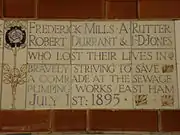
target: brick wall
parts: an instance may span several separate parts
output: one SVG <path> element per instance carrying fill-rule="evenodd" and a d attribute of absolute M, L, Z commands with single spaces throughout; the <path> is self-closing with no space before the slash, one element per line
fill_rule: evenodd
<path fill-rule="evenodd" d="M 180 131 L 180 110 L 165 110 L 156 111 L 152 110 L 124 110 L 114 111 L 90 110 L 92 111 L 84 110 L 55 110 L 57 111 L 49 110 L 43 111 L 0 111 L 0 130 L 4 132 L 7 131 L 76 131 L 86 131 L 90 132 L 97 131 L 140 131 L 157 132 Z M 0 12 L 0 16 L 6 18 L 11 18 L 15 17 L 24 18 L 38 18 L 43 19 L 48 18 L 52 19 L 56 18 L 61 19 L 108 19 L 106 18 L 115 19 L 134 19 L 138 18 L 142 19 L 155 18 L 176 18 L 180 17 L 180 0 L 112 0 L 0 0 L 1 7 Z"/>

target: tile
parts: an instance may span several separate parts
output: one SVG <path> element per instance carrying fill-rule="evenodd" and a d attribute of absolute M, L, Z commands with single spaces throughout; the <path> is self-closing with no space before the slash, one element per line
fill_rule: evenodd
<path fill-rule="evenodd" d="M 161 124 L 162 130 L 163 132 L 167 132 L 180 131 L 180 128 L 178 122 L 179 124 L 180 118 L 180 111 L 178 110 L 167 110 L 165 111 L 161 111 Z"/>
<path fill-rule="evenodd" d="M 2 94 L 2 78 L 3 80 L 2 76 L 3 64 L 3 40 L 4 36 L 3 38 L 4 26 L 4 21 L 2 20 L 0 20 L 0 91 Z"/>
<path fill-rule="evenodd" d="M 159 18 L 157 19 L 162 18 L 179 18 L 180 16 L 179 6 L 178 6 L 180 3 L 180 1 L 176 0 L 151 0 L 153 1 L 149 0 L 143 0 L 139 1 L 140 14 L 139 12 L 140 19 L 141 18 Z"/>
<path fill-rule="evenodd" d="M 76 65 L 77 64 L 82 64 L 91 65 L 95 64 L 95 65 L 99 64 L 105 65 L 103 64 L 114 65 L 126 64 L 131 63 L 131 50 L 130 48 L 124 49 L 109 49 L 111 48 L 105 49 L 95 49 L 91 48 L 93 49 L 76 49 L 72 50 L 72 54 L 73 56 L 72 60 L 72 64 Z"/>
<path fill-rule="evenodd" d="M 102 0 L 93 0 L 89 1 L 79 0 L 60 0 L 62 1 L 55 0 L 51 0 L 51 2 L 48 1 L 50 0 L 39 0 L 38 13 L 38 17 L 41 18 L 77 18 L 75 19 L 79 18 L 83 19 L 88 18 L 103 18 L 104 14 L 104 1 Z"/>
<path fill-rule="evenodd" d="M 169 21 L 169 22 L 163 21 L 158 22 L 152 21 L 139 21 L 132 23 L 133 40 L 132 51 L 132 63 L 133 67 L 132 74 L 132 87 L 136 86 L 140 86 L 139 91 L 133 93 L 133 97 L 134 107 L 138 109 L 178 109 L 178 99 L 177 80 L 176 57 L 175 50 L 174 33 L 174 29 L 173 22 Z M 162 31 L 166 28 L 166 32 Z M 168 41 L 166 38 L 172 39 Z"/>
<path fill-rule="evenodd" d="M 70 64 L 71 60 L 70 41 L 70 33 L 71 27 L 69 21 L 28 21 L 28 29 L 29 35 L 27 55 L 28 63 L 28 78 L 26 88 L 27 92 L 26 93 L 26 109 L 57 109 L 59 108 L 64 109 L 70 108 L 70 95 L 71 83 L 70 85 L 71 79 L 71 68 Z"/>
<path fill-rule="evenodd" d="M 54 116 L 53 131 L 58 132 L 62 132 L 62 131 L 66 132 L 67 130 L 67 132 L 76 131 L 86 131 L 86 111 L 84 110 L 57 110 L 54 112 Z"/>
<path fill-rule="evenodd" d="M 0 20 L 0 48 L 4 47 L 3 46 L 3 40 L 4 26 L 4 20 Z"/>
<path fill-rule="evenodd" d="M 21 0 L 15 0 L 17 1 L 11 0 L 4 0 L 3 3 L 4 17 L 19 18 L 17 17 L 22 18 L 31 18 L 35 17 L 36 8 L 35 1 L 36 0 L 25 0 L 27 1 Z"/>
<path fill-rule="evenodd" d="M 175 47 L 174 40 L 174 22 L 172 21 L 132 21 L 131 26 L 132 37 L 132 41 L 133 43 L 132 48 L 173 48 Z"/>
<path fill-rule="evenodd" d="M 147 49 L 149 50 L 132 50 L 133 55 L 132 62 L 133 66 L 132 71 L 132 82 L 133 86 L 139 86 L 139 90 L 133 93 L 133 100 L 135 108 L 152 109 L 174 109 L 178 108 L 178 96 L 177 82 L 178 84 L 177 77 L 177 72 L 175 58 L 175 54 L 173 50 L 171 49 L 165 49 L 153 50 Z M 173 56 L 174 57 L 169 57 L 169 56 Z M 136 58 L 133 56 L 137 56 Z M 137 55 L 140 54 L 139 56 Z"/>
<path fill-rule="evenodd" d="M 90 111 L 89 120 L 90 118 L 89 126 L 90 124 L 90 131 L 143 131 L 154 132 L 158 130 L 157 113 L 156 111 L 146 110 L 121 110 L 117 111 L 103 110 L 94 110 Z"/>
<path fill-rule="evenodd" d="M 178 104 L 179 104 L 178 108 L 180 108 L 180 86 L 179 82 L 180 78 L 180 64 L 177 64 L 177 78 L 178 84 L 177 85 L 178 91 L 178 95 L 177 93 L 178 97 Z"/>
<path fill-rule="evenodd" d="M 132 96 L 131 89 L 132 91 L 131 82 L 131 73 L 127 73 L 130 67 L 131 69 L 131 64 L 112 65 L 104 64 L 99 65 L 101 64 L 86 65 L 81 64 L 77 65 L 73 65 L 72 70 L 72 80 L 72 98 L 71 102 L 72 104 L 72 108 L 77 109 L 89 108 L 92 109 L 120 109 L 118 108 L 125 109 L 132 109 Z M 124 69 L 120 71 L 120 68 L 127 68 L 125 72 Z M 98 69 L 97 72 L 94 70 Z M 85 69 L 89 69 L 88 71 Z"/>
<path fill-rule="evenodd" d="M 27 63 L 26 59 L 27 43 L 27 37 L 26 39 L 27 31 L 27 23 L 26 21 L 16 20 L 7 20 L 6 22 L 5 20 L 4 33 L 4 39 L 5 43 L 4 44 L 3 67 L 3 71 L 2 98 L 2 109 L 24 109 L 25 105 L 23 101 L 25 101 L 25 88 L 26 76 L 27 70 L 26 72 Z"/>
<path fill-rule="evenodd" d="M 28 71 L 26 89 L 26 109 L 69 109 L 70 107 L 71 86 L 70 81 L 71 83 L 71 77 L 70 72 L 71 74 L 71 69 L 70 65 L 50 64 L 30 64 L 29 62 L 28 67 Z"/>
<path fill-rule="evenodd" d="M 176 49 L 176 59 L 178 64 L 180 64 L 180 54 L 178 50 L 180 49 L 180 37 L 179 39 L 180 33 L 180 21 L 176 20 L 178 21 L 175 21 L 175 38 L 176 42 L 175 40 L 176 44 L 176 47 L 175 45 Z"/>
<path fill-rule="evenodd" d="M 46 132 L 50 130 L 50 112 L 45 110 L 45 111 L 11 111 L 7 110 L 9 111 L 2 111 L 1 122 L 1 132 Z"/>
<path fill-rule="evenodd" d="M 133 100 L 135 108 L 148 109 L 177 109 L 178 107 L 178 92 L 177 85 L 176 66 L 173 72 L 164 72 L 164 74 L 162 70 L 158 70 L 165 66 L 163 65 L 165 64 L 158 64 L 140 63 L 142 64 L 137 64 L 133 65 L 132 82 L 133 86 L 135 87 L 140 86 L 139 90 L 133 93 Z M 147 69 L 150 69 L 150 67 L 154 67 L 155 71 L 151 70 L 151 72 L 147 72 Z"/>
<path fill-rule="evenodd" d="M 41 64 L 70 64 L 71 54 L 70 50 L 52 49 L 51 48 L 45 49 L 40 48 L 36 49 L 29 49 L 28 47 L 27 54 L 27 59 L 28 63 Z"/>
<path fill-rule="evenodd" d="M 70 22 L 68 21 L 28 21 L 28 53 L 28 62 L 31 63 L 50 63 L 54 64 L 55 63 L 68 64 L 70 63 L 70 59 L 71 57 L 69 47 L 70 49 L 70 29 L 71 31 Z"/>
<path fill-rule="evenodd" d="M 176 64 L 176 55 L 175 48 L 155 48 L 157 49 L 151 48 L 146 49 L 148 48 L 135 48 L 137 49 L 132 49 L 132 53 L 131 51 L 128 55 L 127 53 L 125 58 L 128 58 L 129 57 L 132 61 L 133 64 L 139 64 L 143 63 L 152 64 Z"/>
<path fill-rule="evenodd" d="M 132 19 L 137 18 L 137 1 L 135 0 L 125 0 L 127 1 L 123 0 L 108 0 L 106 6 L 107 4 L 107 12 L 106 10 L 107 14 L 106 12 L 108 18 L 113 19 L 111 18 L 115 19 L 117 18 L 120 19 Z"/>
<path fill-rule="evenodd" d="M 168 64 L 157 61 L 156 63 L 152 63 L 144 62 L 136 64 L 133 64 L 134 68 L 133 69 L 132 77 L 133 81 L 132 80 L 133 85 L 141 85 L 141 89 L 137 92 L 139 93 L 134 93 L 134 97 L 133 97 L 136 108 L 140 108 L 147 109 L 147 108 L 152 109 L 152 108 L 157 109 L 177 109 L 178 107 L 178 100 L 177 77 L 176 66 L 175 62 L 173 63 L 169 62 Z M 171 71 L 170 72 L 170 67 L 172 67 Z M 137 63 L 136 61 L 133 63 Z M 150 69 L 152 70 L 147 70 Z"/>
<path fill-rule="evenodd" d="M 46 49 L 50 49 L 48 48 L 55 49 L 69 49 L 70 47 L 70 33 L 72 28 L 74 28 L 73 26 L 71 29 L 70 22 L 71 21 L 60 21 L 36 20 L 29 20 L 28 23 L 28 40 L 29 42 L 28 49 L 39 49 L 37 48 Z"/>
<path fill-rule="evenodd" d="M 131 48 L 130 35 L 130 22 L 128 21 L 72 21 L 71 23 L 74 27 L 72 30 L 72 48 L 75 49 L 99 49 L 114 49 Z"/>
<path fill-rule="evenodd" d="M 79 55 L 72 58 L 72 101 L 72 108 L 77 109 L 91 108 L 94 109 L 112 109 L 119 108 L 123 109 L 132 108 L 132 96 L 131 92 L 125 90 L 127 86 L 130 89 L 131 80 L 130 82 L 131 74 L 129 71 L 131 69 L 130 60 L 125 58 L 127 53 L 131 52 L 130 33 L 129 35 L 130 22 L 120 22 L 116 21 L 110 22 L 95 21 L 89 22 L 85 21 L 83 22 L 73 21 L 72 25 L 78 26 L 79 30 L 78 32 L 73 32 L 72 50 L 72 54 Z"/>

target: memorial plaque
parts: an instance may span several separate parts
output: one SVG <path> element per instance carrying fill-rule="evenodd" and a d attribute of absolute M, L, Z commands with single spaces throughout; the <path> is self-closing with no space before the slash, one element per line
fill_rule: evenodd
<path fill-rule="evenodd" d="M 19 20 L 5 20 L 0 22 L 0 44 L 0 62 L 2 66 L 1 73 L 1 103 L 2 109 L 86 109 L 177 109 L 179 105 L 179 101 L 178 79 L 177 72 L 180 68 L 179 64 L 175 65 L 180 61 L 178 50 L 180 41 L 177 37 L 180 33 L 175 35 L 175 26 L 174 21 L 123 21 L 119 20 L 109 21 L 67 21 Z M 180 28 L 176 22 L 176 30 Z"/>

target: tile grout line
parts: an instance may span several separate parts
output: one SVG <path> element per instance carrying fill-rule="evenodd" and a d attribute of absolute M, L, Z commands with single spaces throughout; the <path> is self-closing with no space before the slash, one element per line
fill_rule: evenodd
<path fill-rule="evenodd" d="M 1 3 L 2 4 L 1 6 L 1 10 L 2 14 L 1 16 L 4 20 L 4 0 L 2 0 Z"/>
<path fill-rule="evenodd" d="M 54 128 L 54 124 L 55 114 L 54 109 L 52 109 L 50 110 L 49 123 L 49 132 L 51 133 L 55 131 Z"/>
<path fill-rule="evenodd" d="M 1 66 L 2 64 L 1 68 L 2 68 L 0 72 L 1 72 L 1 84 L 0 89 L 1 87 L 0 95 L 0 99 L 1 97 L 0 102 L 0 110 L 2 110 L 2 101 L 3 87 L 3 72 L 4 58 L 4 34 L 1 36 L 3 37 L 2 43 L 3 43 L 1 50 L 2 48 L 2 54 L 1 55 L 2 57 Z M 4 32 L 5 24 L 5 22 L 3 19 L 3 34 Z"/>
<path fill-rule="evenodd" d="M 35 0 L 35 18 L 38 19 L 38 11 L 39 7 L 38 9 L 39 5 L 39 0 Z"/>
<path fill-rule="evenodd" d="M 159 108 L 157 112 L 158 114 L 158 121 L 157 119 L 158 125 L 157 124 L 158 127 L 158 132 L 161 132 L 162 130 L 161 115 L 161 110 Z"/>
<path fill-rule="evenodd" d="M 136 8 L 137 19 L 140 19 L 141 17 L 140 12 L 141 14 L 140 9 L 140 0 L 137 0 L 136 2 L 137 10 Z"/>
<path fill-rule="evenodd" d="M 86 111 L 86 132 L 90 132 L 90 117 L 89 119 L 90 110 L 88 108 Z"/>
<path fill-rule="evenodd" d="M 132 50 L 133 52 L 132 47 L 134 42 L 133 41 L 132 27 L 132 21 L 130 21 L 130 40 L 131 44 L 130 42 L 131 46 L 130 51 L 132 55 Z M 132 88 L 133 86 L 132 78 L 133 74 L 133 69 L 132 68 L 133 64 L 132 57 L 131 55 L 131 62 L 130 60 L 131 64 L 131 77 L 130 75 L 131 80 L 131 84 L 130 84 Z M 132 95 L 131 94 L 132 98 L 132 108 L 135 109 L 134 101 L 134 97 L 133 93 L 131 93 Z"/>
<path fill-rule="evenodd" d="M 106 0 L 104 0 L 103 11 L 104 9 L 104 18 L 107 19 L 108 17 L 107 13 L 108 14 L 107 8 L 108 10 L 107 6 L 108 8 L 108 1 Z"/>
<path fill-rule="evenodd" d="M 28 79 L 28 72 L 26 72 L 26 80 L 25 93 L 25 109 L 27 109 L 27 93 L 28 81 L 27 83 Z M 28 50 L 29 42 L 28 41 L 30 40 L 27 39 L 26 53 L 26 62 L 27 66 L 26 67 L 26 71 L 28 71 Z M 27 33 L 29 39 L 29 21 L 27 21 Z"/>
<path fill-rule="evenodd" d="M 69 63 L 70 67 L 70 79 L 71 77 L 70 82 L 70 88 L 71 86 L 70 90 L 71 90 L 69 94 L 70 94 L 70 100 L 69 98 L 70 102 L 69 100 L 70 105 L 69 106 L 71 110 L 72 108 L 72 98 L 73 94 L 72 93 L 73 89 L 72 91 L 73 87 L 73 81 L 72 80 L 73 74 L 71 73 L 73 73 L 72 69 L 73 71 L 72 64 L 72 60 L 70 57 L 70 65 Z M 72 32 L 71 30 L 69 35 L 70 37 L 70 45 L 69 46 L 70 56 L 72 56 L 72 51 L 73 41 L 73 37 Z M 70 28 L 72 25 L 72 21 L 69 21 Z"/>
<path fill-rule="evenodd" d="M 175 55 L 175 59 L 176 73 L 176 84 L 177 90 L 176 95 L 177 93 L 178 106 L 177 108 L 179 108 L 180 106 L 179 102 L 180 104 L 180 100 L 179 97 L 180 99 L 179 94 L 180 96 L 179 89 L 179 81 L 178 80 L 180 79 L 179 76 L 178 72 L 179 74 L 178 62 L 177 53 L 177 49 L 176 44 L 177 46 L 176 39 L 176 25 L 175 20 L 173 24 L 174 24 L 174 49 L 175 53 L 174 51 Z"/>

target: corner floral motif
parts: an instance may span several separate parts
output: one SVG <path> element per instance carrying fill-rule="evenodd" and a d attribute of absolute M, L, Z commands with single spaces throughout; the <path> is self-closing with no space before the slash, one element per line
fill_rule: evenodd
<path fill-rule="evenodd" d="M 174 96 L 172 95 L 165 95 L 161 96 L 161 103 L 163 107 L 173 107 L 174 105 Z"/>
<path fill-rule="evenodd" d="M 147 95 L 135 95 L 135 104 L 136 106 L 147 105 L 148 104 Z"/>
<path fill-rule="evenodd" d="M 25 32 L 26 27 L 24 26 L 22 21 L 18 21 L 14 20 L 15 21 L 11 21 L 7 22 L 5 27 L 6 29 L 5 38 L 5 42 L 6 40 L 4 47 L 7 49 L 12 51 L 13 55 L 13 65 L 5 64 L 3 66 L 3 82 L 11 86 L 12 94 L 12 100 L 11 109 L 16 109 L 15 103 L 16 99 L 16 93 L 18 85 L 22 85 L 26 82 L 27 78 L 27 64 L 23 64 L 20 68 L 17 68 L 17 55 L 19 51 L 20 50 L 25 48 L 26 46 L 26 30 Z"/>

